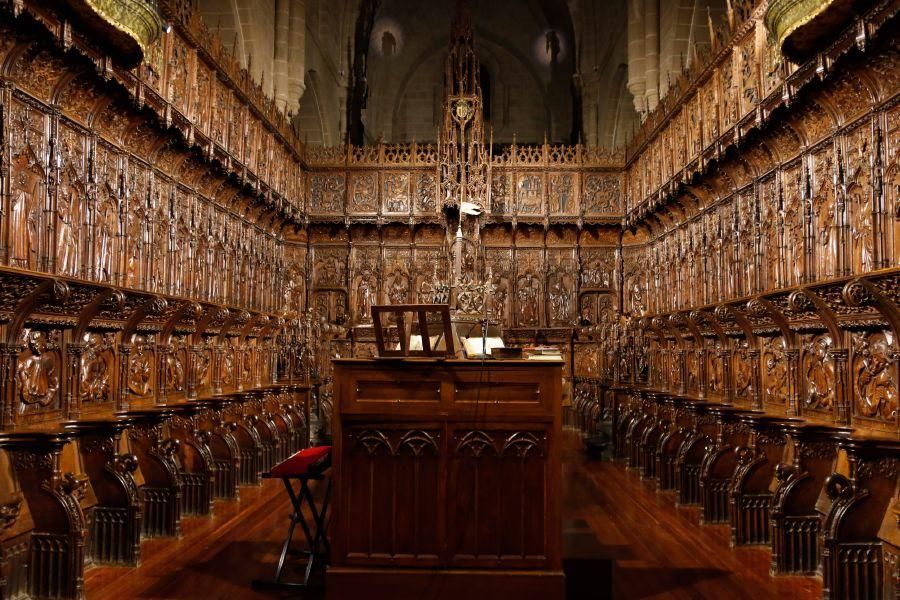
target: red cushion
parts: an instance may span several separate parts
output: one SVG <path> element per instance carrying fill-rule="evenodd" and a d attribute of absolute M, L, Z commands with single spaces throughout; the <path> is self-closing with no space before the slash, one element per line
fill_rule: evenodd
<path fill-rule="evenodd" d="M 310 468 L 326 460 L 330 454 L 331 446 L 317 446 L 300 450 L 271 469 L 270 473 L 272 477 L 294 477 L 308 474 Z"/>

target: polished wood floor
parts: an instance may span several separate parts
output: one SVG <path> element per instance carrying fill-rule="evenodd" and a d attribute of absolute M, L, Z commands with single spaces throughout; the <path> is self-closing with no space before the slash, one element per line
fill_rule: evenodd
<path fill-rule="evenodd" d="M 564 519 L 566 556 L 588 566 L 581 571 L 598 580 L 580 588 L 592 590 L 581 597 L 607 598 L 602 579 L 612 566 L 612 597 L 624 600 L 651 598 L 728 599 L 788 598 L 802 600 L 821 597 L 821 582 L 814 578 L 768 576 L 769 553 L 765 549 L 729 547 L 727 526 L 698 526 L 698 510 L 677 508 L 671 498 L 657 494 L 633 472 L 624 470 L 620 463 L 585 461 L 577 434 L 568 434 L 564 459 Z M 262 600 L 289 596 L 250 590 L 251 579 L 271 577 L 289 513 L 289 503 L 279 481 L 267 481 L 260 488 L 242 488 L 240 503 L 217 502 L 213 518 L 184 518 L 182 540 L 150 540 L 143 542 L 140 568 L 95 567 L 88 570 L 85 579 L 87 600 L 153 599 Z"/>
<path fill-rule="evenodd" d="M 730 548 L 728 525 L 699 525 L 699 509 L 675 508 L 674 496 L 655 493 L 651 483 L 641 481 L 636 472 L 625 470 L 621 462 L 587 462 L 575 436 L 571 434 L 564 455 L 563 467 L 566 557 L 613 559 L 613 598 L 625 600 L 653 598 L 730 600 L 771 598 L 804 600 L 821 597 L 821 579 L 800 577 L 773 577 L 768 574 L 770 552 L 762 548 Z"/>

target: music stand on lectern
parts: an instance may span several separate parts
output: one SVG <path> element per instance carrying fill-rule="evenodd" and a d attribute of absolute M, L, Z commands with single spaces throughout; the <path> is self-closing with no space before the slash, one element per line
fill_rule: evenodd
<path fill-rule="evenodd" d="M 395 304 L 393 305 L 373 305 L 371 309 L 375 332 L 378 356 L 388 358 L 421 357 L 449 358 L 455 356 L 455 346 L 453 340 L 453 329 L 448 304 Z M 396 327 L 398 348 L 387 347 L 385 332 L 390 332 L 391 327 Z"/>

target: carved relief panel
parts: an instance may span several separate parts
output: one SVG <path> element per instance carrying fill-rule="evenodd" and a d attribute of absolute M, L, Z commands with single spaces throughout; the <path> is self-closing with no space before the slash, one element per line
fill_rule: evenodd
<path fill-rule="evenodd" d="M 762 342 L 761 359 L 764 395 L 763 400 L 765 404 L 772 405 L 774 410 L 783 410 L 787 409 L 790 382 L 789 381 L 789 369 L 784 338 L 780 337 L 764 338 Z"/>
<path fill-rule="evenodd" d="M 623 311 L 633 316 L 643 315 L 647 310 L 648 275 L 643 258 L 644 247 L 639 246 L 623 247 L 622 251 L 623 287 Z"/>
<path fill-rule="evenodd" d="M 412 250 L 408 247 L 403 248 L 384 248 L 384 274 L 382 296 L 382 302 L 388 304 L 404 304 L 410 302 L 410 284 L 415 274 L 411 272 L 412 262 Z"/>
<path fill-rule="evenodd" d="M 436 284 L 445 281 L 447 274 L 447 254 L 441 247 L 429 246 L 421 246 L 417 245 L 414 250 L 415 264 L 415 273 L 411 293 L 414 302 L 423 303 L 433 303 L 440 292 L 436 289 Z"/>
<path fill-rule="evenodd" d="M 581 270 L 581 289 L 607 289 L 613 287 L 615 279 L 616 251 L 615 247 L 583 247 L 580 254 Z"/>
<path fill-rule="evenodd" d="M 290 315 L 300 315 L 306 310 L 307 275 L 306 258 L 307 250 L 305 246 L 297 245 L 290 245 L 286 249 L 283 290 L 283 297 L 280 309 Z"/>
<path fill-rule="evenodd" d="M 839 222 L 835 200 L 834 181 L 836 177 L 833 146 L 829 142 L 814 153 L 812 157 L 812 180 L 809 185 L 812 192 L 812 236 L 814 261 L 817 271 L 815 275 L 819 279 L 829 279 L 838 275 L 837 265 L 839 230 Z"/>
<path fill-rule="evenodd" d="M 513 250 L 508 247 L 487 247 L 485 251 L 485 266 L 486 272 L 490 273 L 491 281 L 495 288 L 489 302 L 488 308 L 505 328 L 513 327 L 512 310 L 515 301 L 514 286 Z"/>
<path fill-rule="evenodd" d="M 4 212 L 7 216 L 5 229 L 8 263 L 15 267 L 35 270 L 40 269 L 41 247 L 46 235 L 44 223 L 44 212 L 47 190 L 48 157 L 46 136 L 47 126 L 47 116 L 15 97 L 9 107 L 10 144 L 9 149 L 10 180 L 9 203 Z"/>
<path fill-rule="evenodd" d="M 102 142 L 98 142 L 95 147 L 96 206 L 93 225 L 93 246 L 94 250 L 92 264 L 93 278 L 102 283 L 118 283 L 121 274 L 117 259 L 121 255 L 120 242 L 118 234 L 121 220 L 124 216 L 120 208 L 121 197 L 119 156 L 114 149 Z"/>
<path fill-rule="evenodd" d="M 805 281 L 805 256 L 804 251 L 806 240 L 804 222 L 804 183 L 803 170 L 799 162 L 795 162 L 786 168 L 782 174 L 783 218 L 783 229 L 782 234 L 784 239 L 781 264 L 785 275 L 782 285 L 798 285 Z"/>
<path fill-rule="evenodd" d="M 597 378 L 601 375 L 598 367 L 599 361 L 599 355 L 600 351 L 598 345 L 594 343 L 587 343 L 583 344 L 576 344 L 574 350 L 574 373 L 576 377 L 583 378 Z"/>
<path fill-rule="evenodd" d="M 720 117 L 719 112 L 719 104 L 717 100 L 717 74 L 714 72 L 712 76 L 702 85 L 698 97 L 700 99 L 702 110 L 702 140 L 704 149 L 708 146 L 718 137 Z"/>
<path fill-rule="evenodd" d="M 891 236 L 887 248 L 887 266 L 900 266 L 900 104 L 892 108 L 886 115 L 886 131 L 884 135 L 886 142 L 883 149 L 884 156 L 885 173 L 883 186 L 885 198 L 885 208 L 887 215 L 886 235 Z"/>
<path fill-rule="evenodd" d="M 733 390 L 736 403 L 750 404 L 753 395 L 754 387 L 759 384 L 754 380 L 753 368 L 749 345 L 745 342 L 741 342 L 732 354 L 732 373 L 734 385 Z"/>
<path fill-rule="evenodd" d="M 379 285 L 382 280 L 380 246 L 364 246 L 358 245 L 353 248 L 350 256 L 351 262 L 351 285 L 350 289 L 352 322 L 356 324 L 371 323 L 371 306 L 378 303 L 380 290 Z"/>
<path fill-rule="evenodd" d="M 308 210 L 313 215 L 343 215 L 345 190 L 345 177 L 343 173 L 316 173 L 309 176 Z"/>
<path fill-rule="evenodd" d="M 543 214 L 544 208 L 543 200 L 544 192 L 544 180 L 542 174 L 530 173 L 519 173 L 516 178 L 516 214 L 523 216 L 537 216 Z"/>
<path fill-rule="evenodd" d="M 84 335 L 83 342 L 85 346 L 80 360 L 81 378 L 82 385 L 81 392 L 81 401 L 84 408 L 113 402 L 113 392 L 112 388 L 116 366 L 115 343 L 114 333 L 90 332 Z"/>
<path fill-rule="evenodd" d="M 130 341 L 132 347 L 127 366 L 125 384 L 130 395 L 138 399 L 145 399 L 152 396 L 154 388 L 155 360 L 155 346 L 153 336 L 134 335 Z"/>
<path fill-rule="evenodd" d="M 344 288 L 347 284 L 347 271 L 348 249 L 345 245 L 339 246 L 313 246 L 313 266 L 312 283 L 314 288 Z"/>
<path fill-rule="evenodd" d="M 163 372 L 163 380 L 167 394 L 178 396 L 183 394 L 186 390 L 189 340 L 187 335 L 174 336 L 171 342 L 171 350 L 164 356 L 164 363 L 161 367 Z"/>
<path fill-rule="evenodd" d="M 313 310 L 314 318 L 318 320 L 324 320 L 329 323 L 335 323 L 341 325 L 345 324 L 349 321 L 349 317 L 347 293 L 343 290 L 330 290 L 326 291 L 318 291 L 313 294 L 311 307 Z"/>
<path fill-rule="evenodd" d="M 723 131 L 729 129 L 738 120 L 739 102 L 739 97 L 736 92 L 735 69 L 736 58 L 738 50 L 734 49 L 725 59 L 721 64 L 721 67 L 718 72 L 720 78 L 721 90 L 721 118 Z"/>
<path fill-rule="evenodd" d="M 845 164 L 844 168 L 847 210 L 848 215 L 850 239 L 851 272 L 858 273 L 870 271 L 876 268 L 873 194 L 870 161 L 873 150 L 871 142 L 871 129 L 869 123 L 863 123 L 845 136 Z"/>
<path fill-rule="evenodd" d="M 620 176 L 615 174 L 587 173 L 584 176 L 582 199 L 583 212 L 585 217 L 591 217 L 620 214 L 622 210 Z"/>
<path fill-rule="evenodd" d="M 777 193 L 776 184 L 773 178 L 767 178 L 760 182 L 759 188 L 760 194 L 759 216 L 760 232 L 761 257 L 760 266 L 761 270 L 760 277 L 763 289 L 772 289 L 784 286 L 780 274 L 780 250 L 782 235 L 782 217 L 780 200 Z"/>
<path fill-rule="evenodd" d="M 851 370 L 852 404 L 851 408 L 854 418 L 873 426 L 895 430 L 898 423 L 898 383 L 895 341 L 891 332 L 885 330 L 872 332 L 861 332 L 852 334 L 852 351 L 850 361 Z"/>
<path fill-rule="evenodd" d="M 754 30 L 742 40 L 737 48 L 737 63 L 738 75 L 737 79 L 738 85 L 737 94 L 740 105 L 740 114 L 744 115 L 755 108 L 759 100 L 759 59 L 757 52 L 756 36 L 758 32 Z"/>
<path fill-rule="evenodd" d="M 547 252 L 547 322 L 549 326 L 572 326 L 575 322 L 575 308 L 577 281 L 578 274 L 574 248 L 549 248 Z"/>
<path fill-rule="evenodd" d="M 415 212 L 420 215 L 429 215 L 437 212 L 437 178 L 433 172 L 429 171 L 421 171 L 413 174 L 413 190 L 415 205 Z"/>
<path fill-rule="evenodd" d="M 552 216 L 577 216 L 579 211 L 578 202 L 579 174 L 570 172 L 562 172 L 548 174 L 548 213 Z"/>
<path fill-rule="evenodd" d="M 56 193 L 56 215 L 55 233 L 56 237 L 53 250 L 57 273 L 74 277 L 83 275 L 82 262 L 91 240 L 85 230 L 93 220 L 92 198 L 88 197 L 86 183 L 86 137 L 83 131 L 61 122 L 58 129 L 58 177 L 59 183 Z"/>
<path fill-rule="evenodd" d="M 491 213 L 495 215 L 508 215 L 513 213 L 513 194 L 512 173 L 502 170 L 494 170 L 492 174 L 491 191 Z"/>
<path fill-rule="evenodd" d="M 831 337 L 827 334 L 806 334 L 801 339 L 801 347 L 800 366 L 802 403 L 801 407 L 803 411 L 821 413 L 826 416 L 833 416 L 836 396 L 835 391 L 835 364 L 830 354 L 833 344 Z"/>
<path fill-rule="evenodd" d="M 410 211 L 410 175 L 406 172 L 385 172 L 382 176 L 383 183 L 382 188 L 382 197 L 383 205 L 382 210 L 384 214 L 408 214 Z"/>
<path fill-rule="evenodd" d="M 538 327 L 542 325 L 541 316 L 544 312 L 543 273 L 544 273 L 543 252 L 539 249 L 516 249 L 515 312 L 515 324 L 519 327 Z"/>
<path fill-rule="evenodd" d="M 61 332 L 57 330 L 24 329 L 23 336 L 24 349 L 18 356 L 16 371 L 16 409 L 18 414 L 27 416 L 39 413 L 48 413 L 62 410 L 63 363 L 61 349 Z"/>
<path fill-rule="evenodd" d="M 348 210 L 353 213 L 362 214 L 376 214 L 379 205 L 378 194 L 378 174 L 375 172 L 357 172 L 351 174 L 349 180 L 349 195 Z"/>

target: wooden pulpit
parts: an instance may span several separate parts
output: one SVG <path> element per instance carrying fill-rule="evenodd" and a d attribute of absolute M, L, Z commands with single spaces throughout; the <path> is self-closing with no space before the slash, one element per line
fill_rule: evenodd
<path fill-rule="evenodd" d="M 458 599 L 468 597 L 531 599 L 564 597 L 564 578 L 561 565 L 560 468 L 562 362 L 407 359 L 390 360 L 339 359 L 334 361 L 335 398 L 333 428 L 334 493 L 331 564 L 327 573 L 327 594 L 332 599 Z"/>

